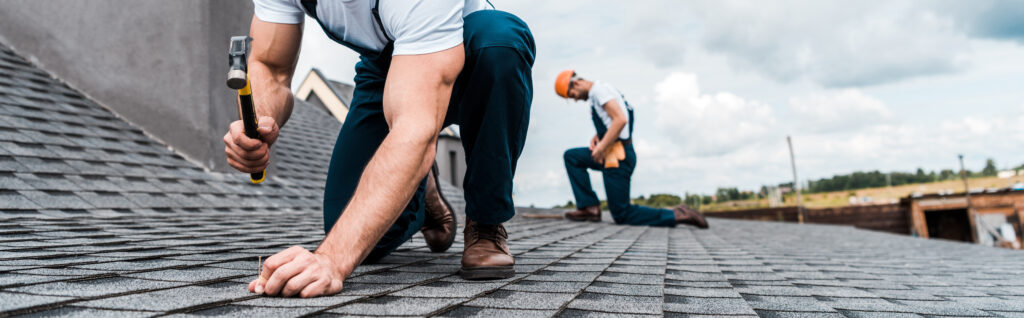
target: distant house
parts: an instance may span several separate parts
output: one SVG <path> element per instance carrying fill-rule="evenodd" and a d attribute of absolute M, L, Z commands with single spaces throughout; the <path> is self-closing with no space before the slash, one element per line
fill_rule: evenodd
<path fill-rule="evenodd" d="M 295 93 L 296 99 L 304 101 L 319 108 L 325 112 L 332 115 L 340 122 L 344 122 L 348 112 L 353 95 L 354 89 L 353 85 L 328 79 L 323 73 L 316 68 L 312 68 Z M 439 177 L 461 189 L 466 170 L 465 153 L 461 143 L 461 139 L 456 129 L 452 127 L 447 127 L 440 132 L 437 144 L 436 162 L 439 168 Z"/>
<path fill-rule="evenodd" d="M 463 189 L 462 181 L 465 175 L 466 170 L 465 151 L 462 145 L 460 136 L 453 127 L 446 127 L 440 134 L 437 144 L 436 162 L 438 166 L 440 178 L 448 181 L 459 189 Z"/>
<path fill-rule="evenodd" d="M 316 68 L 312 68 L 294 94 L 296 98 L 302 100 L 319 107 L 327 113 L 333 115 L 340 122 L 344 122 L 346 116 L 349 109 L 354 90 L 354 86 L 349 84 L 339 82 L 328 79 Z"/>
<path fill-rule="evenodd" d="M 1013 177 L 1021 174 L 1021 170 L 1004 170 L 1002 171 L 998 171 L 997 176 L 999 178 L 1000 178 L 1004 179 Z"/>

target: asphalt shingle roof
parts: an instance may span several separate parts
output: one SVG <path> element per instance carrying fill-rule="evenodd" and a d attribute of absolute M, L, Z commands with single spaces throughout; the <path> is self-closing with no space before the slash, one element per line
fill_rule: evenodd
<path fill-rule="evenodd" d="M 256 260 L 295 244 L 313 249 L 323 237 L 320 209 L 324 175 L 339 124 L 309 105 L 298 105 L 277 146 L 278 171 L 264 185 L 249 185 L 245 175 L 208 172 L 196 167 L 145 134 L 0 46 L 0 316 L 229 316 L 376 315 L 520 317 L 552 316 L 905 317 L 939 316 L 1020 317 L 1024 309 L 1024 254 L 1016 251 L 867 231 L 848 227 L 711 219 L 711 230 L 654 228 L 517 217 L 508 223 L 511 249 L 516 256 L 516 275 L 508 280 L 465 281 L 458 277 L 462 236 L 447 253 L 431 253 L 419 235 L 377 264 L 360 266 L 339 295 L 309 299 L 281 299 L 248 294 L 246 284 L 256 276 Z M 460 212 L 463 202 L 459 191 L 447 185 L 442 188 Z M 551 213 L 556 211 L 521 209 L 520 214 Z"/>
<path fill-rule="evenodd" d="M 255 212 L 244 214 L 136 215 L 108 218 L 85 216 L 69 218 L 7 218 L 0 221 L 0 315 L 62 313 L 85 315 L 232 314 L 300 315 L 305 314 L 373 315 L 413 315 L 582 316 L 610 314 L 650 315 L 809 316 L 1014 316 L 1024 310 L 1024 256 L 1019 252 L 945 241 L 921 239 L 836 226 L 806 225 L 713 219 L 711 230 L 653 228 L 615 225 L 608 223 L 570 223 L 562 220 L 517 218 L 509 224 L 512 249 L 517 258 L 516 277 L 493 281 L 465 281 L 457 276 L 462 238 L 447 253 L 431 253 L 419 236 L 379 263 L 362 266 L 347 281 L 340 295 L 310 299 L 280 299 L 247 294 L 244 286 L 256 275 L 256 256 L 266 256 L 296 243 L 313 249 L 322 237 L 320 215 L 315 210 L 289 213 Z"/>

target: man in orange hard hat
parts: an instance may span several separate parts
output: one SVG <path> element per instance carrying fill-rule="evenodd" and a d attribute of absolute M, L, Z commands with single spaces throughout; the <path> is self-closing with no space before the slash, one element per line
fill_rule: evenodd
<path fill-rule="evenodd" d="M 600 203 L 591 185 L 587 169 L 602 171 L 609 209 L 615 222 L 619 224 L 663 226 L 673 227 L 681 223 L 707 229 L 708 225 L 703 215 L 685 205 L 676 206 L 671 210 L 654 208 L 630 204 L 629 192 L 631 176 L 636 164 L 636 157 L 632 144 L 634 117 L 633 109 L 618 90 L 604 82 L 587 80 L 577 76 L 574 70 L 565 70 L 558 75 L 555 82 L 555 91 L 560 97 L 590 102 L 591 116 L 597 133 L 591 140 L 588 148 L 571 148 L 564 153 L 564 159 L 578 210 L 566 213 L 565 218 L 574 221 L 588 221 L 599 222 L 601 218 Z"/>

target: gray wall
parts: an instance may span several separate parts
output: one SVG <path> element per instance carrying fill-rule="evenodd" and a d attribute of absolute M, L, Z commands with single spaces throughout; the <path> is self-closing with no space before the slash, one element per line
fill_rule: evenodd
<path fill-rule="evenodd" d="M 227 171 L 221 139 L 231 121 L 238 118 L 233 92 L 224 83 L 227 67 L 228 40 L 230 36 L 247 34 L 253 11 L 250 0 L 227 0 L 207 1 L 185 0 L 166 1 L 160 0 L 33 0 L 29 1 L 0 1 L 0 40 L 48 71 L 178 151 L 194 162 L 215 170 Z"/>

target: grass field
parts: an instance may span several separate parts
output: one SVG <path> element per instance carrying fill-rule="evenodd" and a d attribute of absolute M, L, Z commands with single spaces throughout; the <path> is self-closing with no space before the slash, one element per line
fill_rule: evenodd
<path fill-rule="evenodd" d="M 850 204 L 849 199 L 852 195 L 858 198 L 871 197 L 871 202 L 866 204 L 878 204 L 892 202 L 916 193 L 923 194 L 929 194 L 943 192 L 961 193 L 965 190 L 961 180 L 949 180 L 937 182 L 896 186 L 890 188 L 884 187 L 810 194 L 803 194 L 804 206 L 810 208 L 820 208 L 845 206 Z M 769 201 L 765 199 L 753 199 L 755 200 L 732 201 L 702 205 L 699 210 L 709 212 L 761 208 L 769 208 Z M 996 177 L 970 178 L 968 182 L 971 189 L 1006 188 L 1017 182 L 1024 182 L 1024 176 L 1016 176 L 1004 179 Z M 786 194 L 783 206 L 795 206 L 795 194 Z"/>

